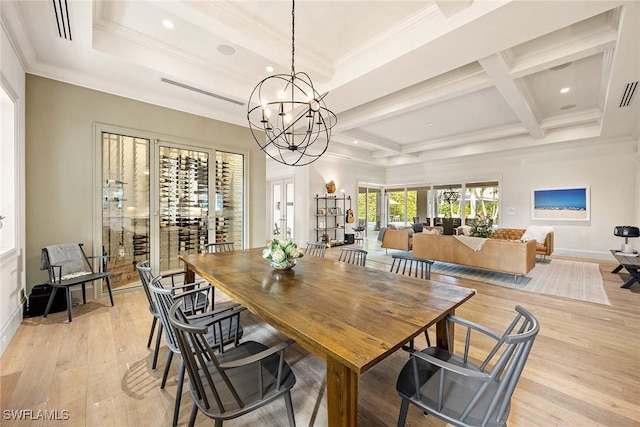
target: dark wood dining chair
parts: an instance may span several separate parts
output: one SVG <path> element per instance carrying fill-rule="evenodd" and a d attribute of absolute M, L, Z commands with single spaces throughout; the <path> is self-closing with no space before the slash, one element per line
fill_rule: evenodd
<path fill-rule="evenodd" d="M 418 258 L 408 255 L 393 254 L 392 257 L 392 263 L 390 271 L 391 272 L 409 276 L 417 277 L 429 280 L 431 275 L 431 269 L 433 262 L 432 260 Z"/>
<path fill-rule="evenodd" d="M 391 267 L 390 272 L 407 276 L 429 280 L 431 275 L 431 267 L 434 261 L 420 258 L 417 258 L 407 255 L 394 254 Z M 411 352 L 415 351 L 414 343 L 414 339 L 411 339 L 408 345 L 401 347 L 406 351 Z M 425 330 L 424 333 L 427 345 L 427 347 L 431 346 L 431 343 L 428 330 Z"/>
<path fill-rule="evenodd" d="M 305 255 L 309 255 L 324 258 L 327 247 L 327 244 L 323 242 L 307 242 L 307 245 L 305 249 Z"/>
<path fill-rule="evenodd" d="M 405 425 L 409 404 L 415 405 L 419 410 L 455 426 L 485 426 L 506 427 L 509 413 L 511 398 L 539 330 L 539 324 L 536 318 L 524 308 L 515 306 L 516 316 L 502 334 L 494 332 L 476 323 L 451 315 L 447 315 L 446 332 L 450 339 L 454 324 L 457 336 L 463 337 L 464 345 L 455 344 L 459 351 L 434 347 L 411 353 L 410 359 L 403 367 L 398 377 L 396 388 L 402 400 L 397 426 L 401 427 Z"/>
<path fill-rule="evenodd" d="M 109 257 L 105 254 L 97 256 L 86 256 L 82 243 L 68 243 L 47 246 L 41 250 L 41 270 L 48 270 L 49 282 L 52 287 L 52 292 L 46 307 L 43 318 L 47 318 L 57 291 L 62 288 L 66 294 L 68 317 L 69 322 L 72 322 L 72 309 L 71 286 L 81 285 L 82 289 L 82 296 L 83 304 L 86 304 L 86 284 L 95 281 L 106 282 L 111 305 L 114 306 L 110 278 L 110 274 L 107 270 L 107 261 Z M 93 259 L 98 261 L 99 268 L 96 272 L 92 263 Z"/>
<path fill-rule="evenodd" d="M 296 382 L 295 375 L 285 360 L 285 349 L 295 342 L 287 340 L 270 347 L 255 341 L 245 341 L 228 350 L 216 351 L 206 338 L 210 331 L 220 328 L 219 323 L 233 314 L 223 313 L 198 326 L 185 316 L 178 301 L 171 307 L 169 317 L 172 326 L 175 330 L 184 363 L 188 372 L 190 392 L 194 403 L 188 425 L 193 427 L 199 411 L 213 420 L 215 427 L 222 427 L 224 421 L 234 419 L 264 406 L 282 397 L 285 402 L 289 426 L 296 427 L 290 391 Z M 239 306 L 233 310 L 241 310 Z"/>
<path fill-rule="evenodd" d="M 212 253 L 227 252 L 234 251 L 234 242 L 215 242 L 213 243 L 209 243 L 205 245 L 205 249 L 207 253 Z"/>
<path fill-rule="evenodd" d="M 199 312 L 203 312 L 209 308 L 209 303 L 211 300 L 211 310 L 213 307 L 213 290 L 204 280 L 198 280 L 193 283 L 185 284 L 184 279 L 185 271 L 178 272 L 162 275 L 158 285 L 168 290 L 174 296 L 186 290 L 201 289 L 197 295 L 190 297 L 186 303 L 189 305 L 188 312 L 191 314 Z M 151 328 L 146 348 L 150 348 L 155 328 L 160 316 L 157 306 L 150 289 L 150 283 L 154 276 L 148 260 L 144 260 L 135 265 L 140 277 L 141 282 L 149 303 L 149 310 L 153 317 Z M 152 369 L 156 370 L 159 350 L 163 329 L 163 323 L 160 322 L 157 333 L 152 365 Z"/>
<path fill-rule="evenodd" d="M 364 267 L 366 263 L 366 258 L 368 253 L 366 250 L 354 248 L 341 248 L 339 256 L 338 261 L 344 262 L 350 264 L 359 265 Z"/>
<path fill-rule="evenodd" d="M 166 288 L 161 284 L 163 277 L 157 276 L 152 279 L 149 285 L 165 334 L 165 341 L 169 350 L 160 388 L 164 390 L 174 354 L 182 355 L 178 375 L 178 382 L 174 406 L 174 412 L 172 426 L 178 426 L 179 411 L 184 381 L 185 365 L 185 359 L 178 342 L 176 332 L 169 320 L 169 312 L 171 307 L 176 301 L 180 301 L 182 307 L 187 307 L 192 313 L 192 307 L 196 306 L 200 293 L 206 290 L 201 288 L 185 291 L 177 295 L 173 293 L 172 289 Z M 236 304 L 220 309 L 198 314 L 193 314 L 187 317 L 194 327 L 198 325 L 207 325 L 212 318 L 220 318 L 215 328 L 206 329 L 205 333 L 201 336 L 202 341 L 197 345 L 206 345 L 210 348 L 219 351 L 224 351 L 225 346 L 230 344 L 237 345 L 243 333 L 239 318 L 240 312 L 245 309 Z"/>

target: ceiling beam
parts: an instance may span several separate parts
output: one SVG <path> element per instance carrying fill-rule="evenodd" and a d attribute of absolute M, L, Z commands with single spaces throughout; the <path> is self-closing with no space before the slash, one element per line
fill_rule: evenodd
<path fill-rule="evenodd" d="M 532 138 L 537 139 L 544 137 L 544 133 L 538 122 L 537 115 L 534 110 L 537 110 L 535 103 L 531 97 L 527 96 L 523 87 L 516 81 L 511 78 L 509 74 L 509 68 L 502 54 L 497 54 L 479 60 L 479 62 L 487 74 L 493 81 L 495 86 L 523 125 Z"/>

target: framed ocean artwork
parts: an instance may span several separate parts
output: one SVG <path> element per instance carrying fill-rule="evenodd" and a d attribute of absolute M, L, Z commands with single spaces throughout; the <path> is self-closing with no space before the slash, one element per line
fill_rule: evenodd
<path fill-rule="evenodd" d="M 532 189 L 532 200 L 531 208 L 533 220 L 562 220 L 585 221 L 590 220 L 590 190 L 588 186 L 582 187 L 553 188 L 541 189 Z"/>

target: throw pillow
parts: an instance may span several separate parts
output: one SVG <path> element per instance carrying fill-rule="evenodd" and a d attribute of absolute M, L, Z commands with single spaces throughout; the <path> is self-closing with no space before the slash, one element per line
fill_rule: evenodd
<path fill-rule="evenodd" d="M 461 230 L 463 235 L 466 236 L 470 236 L 472 235 L 471 228 L 473 227 L 469 226 L 464 225 L 466 226 L 461 226 L 457 229 L 460 231 Z"/>
<path fill-rule="evenodd" d="M 546 238 L 548 233 L 553 231 L 553 228 L 549 226 L 529 226 L 521 237 L 521 241 L 525 242 L 529 240 L 536 240 L 536 242 L 540 244 L 544 244 Z"/>
<path fill-rule="evenodd" d="M 423 228 L 422 234 L 432 234 L 439 235 L 439 233 L 438 229 L 431 229 Z"/>

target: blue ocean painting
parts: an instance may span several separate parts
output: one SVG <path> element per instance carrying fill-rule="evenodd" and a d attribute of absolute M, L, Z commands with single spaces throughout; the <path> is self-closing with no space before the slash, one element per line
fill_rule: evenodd
<path fill-rule="evenodd" d="M 562 210 L 587 211 L 587 199 L 586 188 L 575 188 L 573 189 L 541 190 L 535 191 L 534 202 L 534 209 L 539 210 Z"/>

